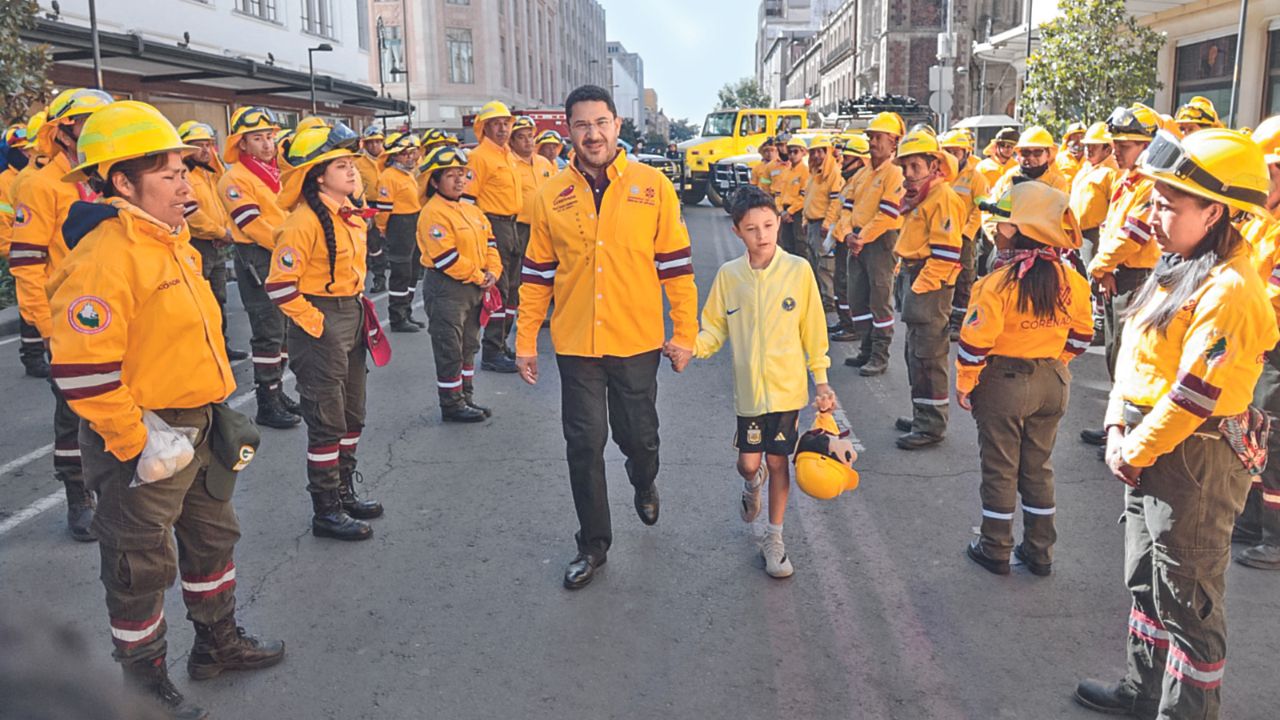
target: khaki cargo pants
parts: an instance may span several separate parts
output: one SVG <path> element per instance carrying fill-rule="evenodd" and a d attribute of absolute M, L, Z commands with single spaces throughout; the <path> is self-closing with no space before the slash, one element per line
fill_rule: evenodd
<path fill-rule="evenodd" d="M 902 266 L 901 287 L 902 320 L 907 325 L 907 336 L 904 350 L 910 387 L 913 413 L 912 431 L 940 438 L 945 436 L 949 411 L 949 325 L 953 286 L 945 286 L 937 290 L 918 294 L 911 290 L 911 286 L 923 266 L 923 261 L 905 261 Z"/>
<path fill-rule="evenodd" d="M 502 271 L 497 284 L 505 308 L 491 314 L 483 336 L 483 358 L 490 360 L 500 359 L 507 350 L 507 339 L 513 329 L 519 302 L 518 289 L 524 250 L 521 237 L 514 216 L 487 215 L 493 229 L 494 237 L 502 263 Z"/>
<path fill-rule="evenodd" d="M 146 662 L 166 653 L 164 595 L 179 573 L 189 620 L 209 626 L 234 613 L 236 577 L 232 551 L 241 534 L 233 504 L 210 496 L 204 481 L 211 458 L 209 437 L 212 409 L 210 405 L 188 410 L 155 410 L 156 414 L 172 426 L 198 428 L 195 459 L 174 477 L 130 488 L 138 460 L 122 462 L 104 448 L 103 439 L 82 421 L 79 436 L 87 485 L 98 492 L 99 502 L 92 526 L 99 539 L 101 571 L 116 659 L 125 663 Z"/>
<path fill-rule="evenodd" d="M 894 270 L 897 261 L 894 252 L 899 232 L 895 230 L 886 232 L 870 243 L 862 247 L 858 255 L 847 254 L 847 292 L 853 326 L 861 337 L 861 353 L 878 359 L 888 359 L 895 324 L 893 302 Z"/>
<path fill-rule="evenodd" d="M 1271 415 L 1274 425 L 1268 442 L 1269 460 L 1267 466 L 1259 476 L 1254 477 L 1244 510 L 1237 522 L 1237 527 L 1246 533 L 1261 535 L 1261 544 L 1280 547 L 1280 423 L 1280 402 L 1280 346 L 1269 351 L 1254 393 L 1254 405 L 1263 409 Z"/>
<path fill-rule="evenodd" d="M 262 284 L 269 275 L 271 264 L 271 252 L 257 245 L 238 243 L 233 246 L 233 257 L 239 293 L 251 326 L 251 338 L 250 342 L 255 384 L 268 386 L 273 389 L 279 386 L 288 357 L 286 345 L 286 322 L 283 314 L 269 296 Z"/>
<path fill-rule="evenodd" d="M 807 250 L 810 264 L 819 285 L 820 295 L 825 306 L 834 306 L 834 258 L 823 253 L 822 246 L 827 233 L 822 230 L 822 220 L 812 220 L 805 226 Z"/>

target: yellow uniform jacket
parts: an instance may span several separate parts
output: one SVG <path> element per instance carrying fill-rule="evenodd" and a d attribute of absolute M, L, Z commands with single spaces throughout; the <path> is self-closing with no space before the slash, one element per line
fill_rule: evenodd
<path fill-rule="evenodd" d="M 804 191 L 809 179 L 810 169 L 805 161 L 792 166 L 789 162 L 785 164 L 780 173 L 774 177 L 774 189 L 776 197 L 777 208 L 779 212 L 794 215 L 803 211 L 805 202 Z"/>
<path fill-rule="evenodd" d="M 515 155 L 516 166 L 520 176 L 522 199 L 523 203 L 517 217 L 517 222 L 529 224 L 532 218 L 533 205 L 539 188 L 554 175 L 558 172 L 557 168 L 547 159 L 534 152 L 529 162 Z"/>
<path fill-rule="evenodd" d="M 846 211 L 842 211 L 834 231 L 837 240 L 842 241 L 851 233 L 857 233 L 862 243 L 867 244 L 873 242 L 886 232 L 902 228 L 902 202 L 905 191 L 902 170 L 892 159 L 887 159 L 878 167 L 868 166 L 853 177 L 857 181 L 851 192 L 846 188 L 845 197 L 852 199 L 852 206 Z"/>
<path fill-rule="evenodd" d="M 818 222 L 826 226 L 825 220 L 830 205 L 838 204 L 840 191 L 843 181 L 839 165 L 833 157 L 829 156 L 819 172 L 810 172 L 804 192 L 803 211 L 805 220 L 809 222 Z"/>
<path fill-rule="evenodd" d="M 1275 217 L 1261 217 L 1251 216 L 1238 228 L 1249 246 L 1251 262 L 1263 283 L 1269 300 L 1276 313 L 1278 326 L 1280 323 L 1280 224 Z"/>
<path fill-rule="evenodd" d="M 746 254 L 723 265 L 717 273 L 701 314 L 701 328 L 694 347 L 695 358 L 709 358 L 728 341 L 732 347 L 736 414 L 746 417 L 803 409 L 809 402 L 808 373 L 812 373 L 815 383 L 825 383 L 830 365 L 825 314 L 815 277 L 808 261 L 777 248 L 771 262 L 761 270 L 752 269 Z"/>
<path fill-rule="evenodd" d="M 188 178 L 192 188 L 191 196 L 184 206 L 184 214 L 193 240 L 221 241 L 226 239 L 231 222 L 226 209 L 219 199 L 217 184 L 219 177 L 217 173 L 203 167 L 197 166 L 189 170 Z"/>
<path fill-rule="evenodd" d="M 268 250 L 272 250 L 274 230 L 285 220 L 286 212 L 278 204 L 277 193 L 273 191 L 256 175 L 240 162 L 231 165 L 218 181 L 217 185 L 219 197 L 231 221 L 233 240 L 239 244 L 256 244 Z"/>
<path fill-rule="evenodd" d="M 468 157 L 468 168 L 472 174 L 471 182 L 463 197 L 464 201 L 474 202 L 484 213 L 507 216 L 516 216 L 524 204 L 517 158 L 507 147 L 500 146 L 484 137 Z"/>
<path fill-rule="evenodd" d="M 500 278 L 502 272 L 502 265 L 489 220 L 479 209 L 469 203 L 449 200 L 442 195 L 436 194 L 426 202 L 417 222 L 417 240 L 423 266 L 437 270 L 460 282 L 478 285 L 483 284 L 485 270 Z"/>
<path fill-rule="evenodd" d="M 907 215 L 894 250 L 896 255 L 905 260 L 924 260 L 924 265 L 911 286 L 911 291 L 918 294 L 934 291 L 954 283 L 961 269 L 962 225 L 966 211 L 964 203 L 947 182 L 937 181 L 930 187 L 927 195 Z"/>
<path fill-rule="evenodd" d="M 1012 154 L 1007 162 L 1001 163 L 993 156 L 985 158 L 978 162 L 976 169 L 987 181 L 988 187 L 993 187 L 1002 176 L 1008 171 L 1018 165 L 1016 157 Z"/>
<path fill-rule="evenodd" d="M 1088 230 L 1100 227 L 1105 220 L 1113 190 L 1114 181 L 1118 171 L 1114 158 L 1109 156 L 1104 162 L 1096 166 L 1087 163 L 1078 173 L 1072 185 L 1069 201 L 1069 205 L 1076 217 L 1082 230 Z"/>
<path fill-rule="evenodd" d="M 751 169 L 750 183 L 770 194 L 775 194 L 773 187 L 773 177 L 782 170 L 777 160 L 770 162 L 761 161 Z"/>
<path fill-rule="evenodd" d="M 335 253 L 333 259 L 333 275 L 330 279 L 330 254 L 320 221 L 308 204 L 300 202 L 276 231 L 270 272 L 263 286 L 267 294 L 291 320 L 313 337 L 321 337 L 324 326 L 324 315 L 305 297 L 309 295 L 328 297 L 353 297 L 361 294 L 366 274 L 367 228 L 363 215 L 348 201 L 340 204 L 321 193 L 320 198 L 328 213 L 334 229 Z"/>
<path fill-rule="evenodd" d="M 952 188 L 961 199 L 966 209 L 966 214 L 962 226 L 962 236 L 971 240 L 975 238 L 981 226 L 982 213 L 977 204 L 978 199 L 988 196 L 990 191 L 985 178 L 977 169 L 977 162 L 971 155 L 966 161 L 965 166 L 960 169 L 958 176 L 951 184 Z"/>
<path fill-rule="evenodd" d="M 851 211 L 853 207 L 853 200 L 852 196 L 853 190 L 859 180 L 859 175 L 867 171 L 867 166 L 864 164 L 856 170 L 846 179 L 841 173 L 841 179 L 835 184 L 839 188 L 836 199 L 829 203 L 824 223 L 828 229 L 834 233 L 842 213 Z"/>
<path fill-rule="evenodd" d="M 379 175 L 377 197 L 373 204 L 373 209 L 377 211 L 375 222 L 380 231 L 385 232 L 390 215 L 413 215 L 421 211 L 421 200 L 420 187 L 414 173 L 390 163 Z"/>
<path fill-rule="evenodd" d="M 378 181 L 382 166 L 377 159 L 361 151 L 356 157 L 355 164 L 360 177 L 363 190 L 363 199 L 368 207 L 377 200 Z"/>
<path fill-rule="evenodd" d="M 1153 181 L 1140 175 L 1131 169 L 1126 175 L 1116 177 L 1112 198 L 1106 218 L 1100 230 L 1098 248 L 1088 267 L 1089 274 L 1094 278 L 1113 273 L 1118 267 L 1143 268 L 1149 269 L 1155 267 L 1160 255 L 1160 247 L 1153 237 L 1149 217 Z"/>

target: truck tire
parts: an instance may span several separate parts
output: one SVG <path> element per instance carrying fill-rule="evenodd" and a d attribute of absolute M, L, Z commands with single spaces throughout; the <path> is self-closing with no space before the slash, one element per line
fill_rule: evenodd
<path fill-rule="evenodd" d="M 700 203 L 706 195 L 706 182 L 695 184 L 691 189 L 682 191 L 681 195 L 682 203 L 690 205 L 696 205 Z"/>
<path fill-rule="evenodd" d="M 720 194 L 717 189 L 712 183 L 707 183 L 706 196 L 712 206 L 722 208 L 726 207 L 727 204 L 724 198 Z"/>

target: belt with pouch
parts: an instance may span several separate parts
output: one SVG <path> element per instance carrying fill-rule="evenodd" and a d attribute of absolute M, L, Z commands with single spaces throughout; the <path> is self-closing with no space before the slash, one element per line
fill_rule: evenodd
<path fill-rule="evenodd" d="M 506 222 L 514 222 L 517 218 L 517 214 L 506 215 L 491 213 L 485 213 L 486 216 L 492 220 L 498 220 Z"/>

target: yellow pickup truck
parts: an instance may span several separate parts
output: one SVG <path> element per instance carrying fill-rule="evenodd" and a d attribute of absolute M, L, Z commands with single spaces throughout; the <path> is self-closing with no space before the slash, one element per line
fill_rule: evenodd
<path fill-rule="evenodd" d="M 720 160 L 755 152 L 763 139 L 786 133 L 793 133 L 809 126 L 809 117 L 806 108 L 744 108 L 744 109 L 716 111 L 707 115 L 701 134 L 678 145 L 682 160 L 680 191 L 684 203 L 695 204 L 707 196 L 708 182 L 713 166 Z"/>

